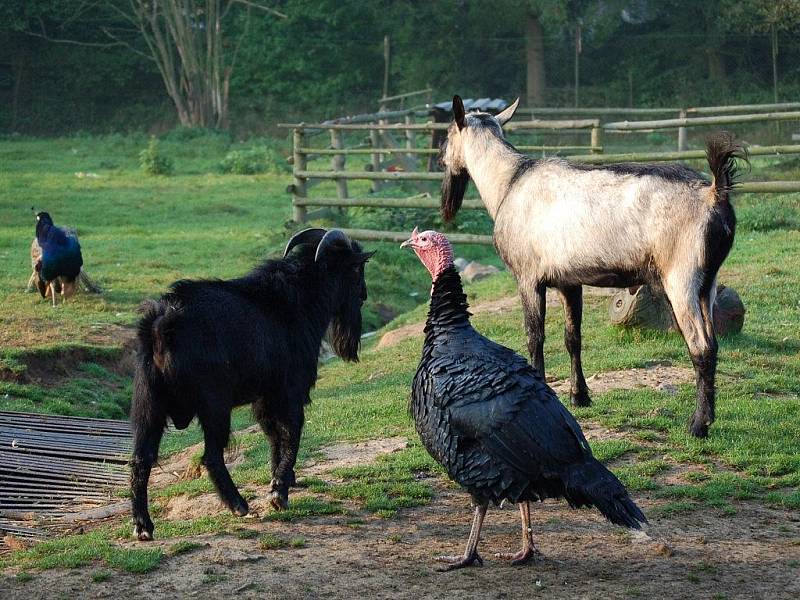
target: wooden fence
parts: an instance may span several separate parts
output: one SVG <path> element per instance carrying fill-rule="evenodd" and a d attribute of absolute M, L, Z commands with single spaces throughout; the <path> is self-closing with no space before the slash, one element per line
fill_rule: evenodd
<path fill-rule="evenodd" d="M 360 122 L 350 118 L 316 124 L 279 124 L 293 130 L 293 183 L 286 190 L 292 194 L 293 218 L 298 224 L 307 221 L 309 207 L 338 208 L 359 207 L 439 209 L 439 200 L 427 193 L 395 198 L 373 196 L 349 197 L 348 182 L 358 180 L 372 182 L 374 192 L 381 183 L 394 181 L 439 182 L 443 177 L 443 173 L 421 171 L 416 166 L 415 156 L 435 154 L 438 150 L 417 147 L 417 134 L 446 130 L 449 124 L 432 122 L 416 123 L 413 110 L 382 112 L 387 118 L 402 118 L 403 122 Z M 542 146 L 517 145 L 518 149 L 525 152 L 572 151 L 583 152 L 564 156 L 573 161 L 594 164 L 695 160 L 705 158 L 704 150 L 682 150 L 671 152 L 648 152 L 603 154 L 602 132 L 649 130 L 757 122 L 800 120 L 800 111 L 773 112 L 753 112 L 746 114 L 731 114 L 735 108 L 757 110 L 752 104 L 740 107 L 718 107 L 723 114 L 703 117 L 601 123 L 600 118 L 512 121 L 503 128 L 510 133 L 532 131 L 564 131 L 589 133 L 591 144 L 584 146 Z M 740 193 L 781 193 L 800 192 L 800 181 L 770 181 L 766 182 L 745 182 L 736 190 Z M 347 231 L 355 239 L 378 241 L 402 241 L 408 233 L 359 229 Z M 752 146 L 748 151 L 754 156 L 800 154 L 800 145 Z M 335 181 L 336 196 L 309 197 L 311 185 L 324 181 Z M 345 147 L 343 133 L 360 132 L 369 136 L 369 147 Z M 451 234 L 454 243 L 491 244 L 491 236 L 466 234 Z M 370 170 L 346 170 L 347 156 L 371 156 Z M 331 170 L 308 169 L 308 160 L 330 156 Z M 312 137 L 325 132 L 330 134 L 330 146 L 314 148 L 310 143 Z M 400 169 L 392 171 L 381 170 L 381 161 L 387 155 L 400 160 Z M 462 207 L 467 210 L 483 210 L 481 200 L 465 200 Z M 780 105 L 762 105 L 771 109 L 798 108 L 800 103 L 787 103 Z M 653 114 L 663 109 L 634 109 L 639 114 Z M 691 110 L 693 114 L 703 114 L 711 107 L 699 107 Z M 387 134 L 403 137 L 400 142 Z M 603 109 L 594 109 L 596 116 Z M 591 109 L 563 109 L 571 111 Z"/>

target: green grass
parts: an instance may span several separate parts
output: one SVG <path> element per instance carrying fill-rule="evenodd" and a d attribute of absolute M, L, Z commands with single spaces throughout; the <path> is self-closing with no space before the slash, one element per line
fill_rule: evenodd
<path fill-rule="evenodd" d="M 344 514 L 345 511 L 340 502 L 332 501 L 306 496 L 295 499 L 290 499 L 290 505 L 287 510 L 267 512 L 263 517 L 265 521 L 279 521 L 286 522 L 320 516 Z"/>
<path fill-rule="evenodd" d="M 183 554 L 192 551 L 203 546 L 201 544 L 187 540 L 182 540 L 171 545 L 168 551 L 168 554 L 173 556 Z"/>
<path fill-rule="evenodd" d="M 336 469 L 332 474 L 343 481 L 326 487 L 324 491 L 335 498 L 353 500 L 357 501 L 363 509 L 384 516 L 392 516 L 399 509 L 427 504 L 434 495 L 430 484 L 418 481 L 418 476 L 441 473 L 441 469 L 429 456 L 418 443 L 407 449 L 379 457 L 373 465 L 368 465 Z"/>
<path fill-rule="evenodd" d="M 113 569 L 135 573 L 145 573 L 157 567 L 163 556 L 160 548 L 122 548 L 113 543 L 105 532 L 100 531 L 43 541 L 28 549 L 13 552 L 8 557 L 0 558 L 0 569 L 12 564 L 23 569 L 77 568 L 99 563 Z"/>
<path fill-rule="evenodd" d="M 285 548 L 289 542 L 283 538 L 270 533 L 266 533 L 259 538 L 259 547 L 265 550 L 269 550 Z"/>
<path fill-rule="evenodd" d="M 147 138 L 110 136 L 104 138 L 22 139 L 0 141 L 0 259 L 6 267 L 0 274 L 3 308 L 0 317 L 0 408 L 121 418 L 128 410 L 131 383 L 113 369 L 120 352 L 113 327 L 133 325 L 136 305 L 181 277 L 236 276 L 265 256 L 279 254 L 290 230 L 284 225 L 290 217 L 285 175 L 220 175 L 217 164 L 234 145 L 215 136 L 188 144 L 166 139 L 161 147 L 175 162 L 176 174 L 149 179 L 138 171 L 137 157 Z M 776 196 L 741 196 L 735 200 L 739 221 L 735 244 L 719 279 L 739 292 L 747 308 L 743 333 L 720 340 L 717 418 L 707 441 L 689 437 L 686 426 L 694 404 L 694 385 L 681 385 L 676 396 L 648 389 L 597 394 L 591 407 L 573 410 L 579 421 L 594 421 L 625 434 L 624 439 L 595 442 L 593 448 L 632 490 L 650 493 L 664 502 L 653 512 L 666 516 L 708 507 L 729 515 L 740 501 L 750 500 L 795 510 L 800 504 L 800 194 Z M 444 475 L 419 445 L 408 411 L 409 386 L 417 366 L 421 341 L 412 338 L 380 351 L 373 351 L 375 337 L 367 342 L 358 365 L 333 361 L 322 368 L 307 414 L 299 461 L 316 456 L 321 446 L 343 440 L 361 441 L 380 437 L 407 436 L 411 446 L 368 465 L 338 470 L 332 483 L 309 477 L 304 483 L 313 496 L 290 497 L 290 511 L 266 513 L 266 520 L 297 520 L 341 514 L 356 528 L 363 521 L 349 507 L 388 518 L 401 509 L 428 503 L 434 493 L 429 478 Z M 107 289 L 101 297 L 80 294 L 55 310 L 36 296 L 22 291 L 29 274 L 28 249 L 34 228 L 30 205 L 51 211 L 57 223 L 78 224 L 88 272 Z M 653 360 L 691 367 L 683 341 L 676 333 L 616 329 L 607 323 L 607 299 L 588 295 L 584 307 L 583 358 L 586 373 L 647 366 Z M 404 313 L 379 332 L 424 319 L 430 280 L 415 258 L 392 244 L 366 244 L 379 250 L 366 269 L 370 298 L 365 309 L 366 328 L 378 327 L 377 308 L 382 303 Z M 27 570 L 98 563 L 115 570 L 145 571 L 159 563 L 160 551 L 118 548 L 114 539 L 131 535 L 128 523 L 110 535 L 93 533 L 50 541 L 0 559 L 0 567 L 11 565 Z M 206 476 L 172 485 L 151 495 L 158 537 L 164 539 L 223 532 L 242 536 L 241 521 L 228 514 L 175 522 L 158 519 L 158 508 L 172 496 L 213 491 Z M 438 227 L 436 217 L 422 211 L 360 211 L 320 223 L 409 230 L 416 224 Z M 237 484 L 269 484 L 269 450 L 262 434 L 236 436 L 245 460 L 232 472 Z M 482 333 L 525 354 L 521 311 L 480 315 L 472 322 Z M 550 309 L 547 314 L 545 352 L 548 374 L 562 379 L 569 375 L 569 359 L 563 344 L 561 309 Z M 514 279 L 506 272 L 465 288 L 472 304 L 516 293 Z M 54 384 L 20 381 L 33 361 L 62 361 L 77 356 Z M 769 159 L 756 159 L 751 179 L 799 179 L 800 169 Z M 198 426 L 164 436 L 163 455 L 203 440 Z M 478 212 L 458 216 L 464 231 L 488 232 L 489 222 Z M 456 247 L 456 254 L 500 264 L 490 248 Z M 666 484 L 663 476 L 675 465 L 691 467 L 679 485 Z M 234 430 L 254 423 L 248 409 L 233 411 Z M 76 178 L 76 171 L 98 172 L 99 178 Z M 351 195 L 366 193 L 354 183 Z M 388 188 L 379 193 L 390 196 L 399 193 Z"/>

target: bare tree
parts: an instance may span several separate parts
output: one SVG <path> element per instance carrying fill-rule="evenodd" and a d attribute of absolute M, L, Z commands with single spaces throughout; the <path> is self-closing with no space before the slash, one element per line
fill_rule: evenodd
<path fill-rule="evenodd" d="M 103 27 L 104 34 L 155 62 L 168 94 L 174 103 L 181 125 L 189 127 L 206 127 L 227 128 L 230 80 L 240 45 L 249 23 L 251 11 L 256 10 L 281 18 L 287 18 L 284 13 L 264 5 L 246 0 L 127 0 L 123 2 L 110 2 L 109 6 L 125 21 L 133 26 L 133 32 L 145 42 L 146 51 L 141 51 L 131 39 L 131 28 Z M 245 22 L 238 30 L 238 38 L 232 44 L 223 22 L 238 6 Z"/>

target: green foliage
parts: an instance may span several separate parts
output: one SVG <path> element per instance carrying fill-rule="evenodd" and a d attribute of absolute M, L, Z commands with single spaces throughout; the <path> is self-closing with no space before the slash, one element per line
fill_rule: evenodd
<path fill-rule="evenodd" d="M 155 176 L 171 175 L 174 171 L 174 167 L 172 159 L 164 155 L 159 146 L 159 142 L 157 138 L 153 136 L 150 140 L 147 147 L 139 153 L 140 166 L 143 172 L 148 175 Z"/>
<path fill-rule="evenodd" d="M 581 22 L 580 99 L 581 106 L 672 106 L 772 101 L 771 30 L 778 34 L 779 101 L 797 97 L 800 76 L 794 67 L 800 59 L 800 46 L 792 35 L 800 19 L 800 10 L 795 0 L 647 0 L 639 2 L 543 0 L 454 3 L 448 2 L 410 3 L 404 0 L 366 4 L 357 0 L 282 0 L 279 8 L 289 16 L 284 19 L 234 6 L 223 21 L 227 65 L 238 47 L 230 81 L 232 129 L 248 136 L 266 131 L 277 120 L 313 120 L 375 109 L 381 91 L 384 34 L 391 40 L 390 94 L 434 86 L 433 100 L 441 101 L 453 95 L 513 97 L 525 89 L 528 19 L 535 14 L 542 26 L 543 67 L 548 105 L 569 105 L 573 100 L 574 25 Z M 14 0 L 0 4 L 1 51 L 24 58 L 14 64 L 13 78 L 21 82 L 18 101 L 0 103 L 0 129 L 30 132 L 165 130 L 178 118 L 155 63 L 123 46 L 95 49 L 77 44 L 54 44 L 20 32 L 39 30 L 42 17 L 59 38 L 98 44 L 109 41 L 104 32 L 131 26 L 110 3 L 92 3 L 77 10 L 72 2 Z M 134 35 L 129 38 L 134 48 L 146 48 Z"/>
<path fill-rule="evenodd" d="M 107 580 L 113 576 L 113 572 L 106 570 L 99 570 L 92 573 L 91 576 L 92 582 L 99 583 Z"/>
<path fill-rule="evenodd" d="M 257 174 L 265 172 L 276 173 L 287 173 L 291 170 L 285 158 L 272 148 L 265 146 L 256 146 L 251 148 L 242 150 L 232 150 L 226 155 L 220 164 L 221 172 L 243 175 Z"/>

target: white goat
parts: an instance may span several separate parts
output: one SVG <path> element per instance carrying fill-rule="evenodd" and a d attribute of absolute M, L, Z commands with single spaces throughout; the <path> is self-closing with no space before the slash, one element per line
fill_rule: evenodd
<path fill-rule="evenodd" d="M 647 284 L 663 289 L 688 347 L 696 374 L 698 404 L 690 425 L 691 434 L 705 438 L 713 421 L 717 348 L 711 313 L 716 291 L 716 276 L 733 243 L 736 218 L 728 198 L 737 174 L 736 158 L 747 159 L 745 151 L 726 133 L 717 134 L 707 142 L 707 158 L 714 179 L 710 182 L 697 172 L 679 164 L 621 164 L 590 166 L 553 158 L 534 160 L 522 154 L 504 139 L 501 127 L 514 116 L 519 100 L 496 116 L 483 113 L 466 113 L 458 95 L 453 101 L 454 118 L 439 156 L 445 175 L 442 187 L 442 213 L 446 222 L 452 220 L 460 207 L 469 179 L 473 180 L 494 223 L 494 244 L 499 254 L 517 278 L 522 299 L 529 350 L 534 366 L 544 375 L 543 347 L 546 287 L 558 288 L 565 311 L 565 343 L 571 358 L 571 402 L 578 407 L 591 404 L 581 364 L 582 285 L 625 287 Z"/>

